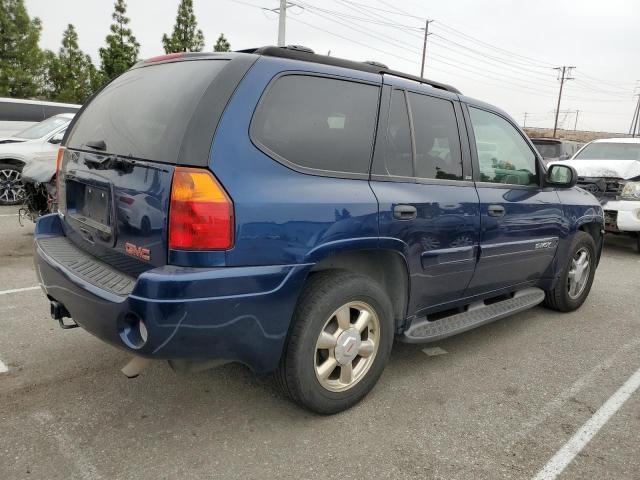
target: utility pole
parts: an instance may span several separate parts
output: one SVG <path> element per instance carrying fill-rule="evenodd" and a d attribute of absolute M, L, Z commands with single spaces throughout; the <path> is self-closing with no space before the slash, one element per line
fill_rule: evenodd
<path fill-rule="evenodd" d="M 637 128 L 638 121 L 638 117 L 640 114 L 640 94 L 637 94 L 638 98 L 638 100 L 636 106 L 634 110 L 634 113 L 630 127 L 629 134 L 632 134 L 633 137 L 635 137 L 635 132 Z"/>
<path fill-rule="evenodd" d="M 557 137 L 556 136 L 558 121 L 559 112 L 564 83 L 569 80 L 574 80 L 570 76 L 571 70 L 575 68 L 574 66 L 563 66 L 554 68 L 559 71 L 560 77 L 560 86 L 555 117 L 553 134 L 553 138 Z"/>
<path fill-rule="evenodd" d="M 424 40 L 423 44 L 422 59 L 420 77 L 424 77 L 424 73 L 426 56 L 427 38 L 429 34 L 428 32 L 429 26 L 429 24 L 433 22 L 435 20 L 431 20 L 427 19 L 425 23 L 424 34 Z"/>
<path fill-rule="evenodd" d="M 524 115 L 523 128 L 526 128 L 526 124 L 528 113 L 529 112 L 524 112 Z"/>
<path fill-rule="evenodd" d="M 285 45 L 286 18 L 287 0 L 280 0 L 279 14 L 278 31 L 278 47 L 284 47 Z"/>
<path fill-rule="evenodd" d="M 579 112 L 581 111 L 577 110 L 576 110 L 575 114 L 576 113 L 574 125 L 574 133 L 577 129 L 577 127 Z"/>
<path fill-rule="evenodd" d="M 286 0 L 279 0 L 280 6 L 277 8 L 270 9 L 268 8 L 263 8 L 263 10 L 270 11 L 276 13 L 278 13 L 279 17 L 278 26 L 278 47 L 285 47 L 286 25 L 286 10 L 291 7 L 300 5 L 293 3 Z"/>
<path fill-rule="evenodd" d="M 635 111 L 634 118 L 632 121 L 631 129 L 630 133 L 631 133 L 633 138 L 635 138 L 636 134 L 639 133 L 640 117 L 640 94 L 638 94 L 638 100 Z"/>

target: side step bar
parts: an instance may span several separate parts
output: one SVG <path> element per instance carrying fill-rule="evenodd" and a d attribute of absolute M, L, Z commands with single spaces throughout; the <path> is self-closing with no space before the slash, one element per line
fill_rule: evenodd
<path fill-rule="evenodd" d="M 487 305 L 483 302 L 478 302 L 470 305 L 465 312 L 454 314 L 448 317 L 432 321 L 425 319 L 413 322 L 411 326 L 399 340 L 408 343 L 424 343 L 433 342 L 460 333 L 531 308 L 541 303 L 545 297 L 544 291 L 537 288 L 528 288 L 515 292 L 513 297 L 505 300 Z"/>

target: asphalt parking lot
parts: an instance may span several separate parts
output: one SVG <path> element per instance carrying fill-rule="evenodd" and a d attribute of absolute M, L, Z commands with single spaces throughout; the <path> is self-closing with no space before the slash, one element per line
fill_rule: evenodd
<path fill-rule="evenodd" d="M 0 479 L 41 479 L 214 478 L 235 479 L 364 478 L 532 479 L 571 438 L 640 367 L 640 256 L 627 238 L 609 238 L 591 294 L 583 308 L 569 315 L 538 308 L 441 342 L 425 354 L 425 346 L 397 344 L 380 383 L 363 402 L 349 411 L 332 417 L 320 417 L 299 409 L 282 397 L 269 377 L 257 377 L 239 364 L 195 374 L 176 374 L 164 363 L 153 364 L 137 379 L 127 379 L 118 371 L 128 360 L 126 353 L 106 345 L 79 329 L 63 331 L 49 318 L 48 305 L 40 289 L 14 290 L 37 286 L 31 255 L 33 226 L 19 227 L 14 208 L 2 207 L 0 217 Z M 636 390 L 559 476 L 563 479 L 640 479 L 640 390 Z"/>

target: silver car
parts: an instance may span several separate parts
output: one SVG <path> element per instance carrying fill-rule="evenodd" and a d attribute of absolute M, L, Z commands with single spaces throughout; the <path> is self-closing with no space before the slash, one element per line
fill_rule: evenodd
<path fill-rule="evenodd" d="M 23 168 L 33 157 L 50 152 L 54 153 L 61 142 L 65 132 L 75 114 L 69 113 L 63 113 L 51 117 L 28 128 L 10 137 L 0 138 L 0 205 L 14 205 L 20 203 L 24 193 L 24 187 L 21 180 L 21 172 Z"/>

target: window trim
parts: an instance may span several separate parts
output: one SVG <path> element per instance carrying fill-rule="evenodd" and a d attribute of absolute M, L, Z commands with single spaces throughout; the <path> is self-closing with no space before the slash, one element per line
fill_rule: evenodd
<path fill-rule="evenodd" d="M 369 180 L 371 173 L 380 117 L 382 94 L 382 83 L 375 82 L 351 77 L 316 72 L 291 70 L 280 72 L 271 79 L 261 95 L 252 114 L 249 127 L 249 138 L 252 144 L 264 154 L 284 166 L 299 173 L 310 175 L 334 178 L 339 178 L 365 180 Z M 367 171 L 363 173 L 328 170 L 305 167 L 297 164 L 281 156 L 262 143 L 257 137 L 254 122 L 256 114 L 262 106 L 269 93 L 278 80 L 287 76 L 299 76 L 325 78 L 336 80 L 368 85 L 378 88 L 377 102 L 370 149 L 368 166 Z"/>
<path fill-rule="evenodd" d="M 518 126 L 503 114 L 494 110 L 463 102 L 463 113 L 468 133 L 469 143 L 473 165 L 473 180 L 477 187 L 492 188 L 502 188 L 530 190 L 537 190 L 541 189 L 543 185 L 542 178 L 543 168 L 539 157 L 535 149 L 531 143 Z M 534 185 L 522 185 L 505 183 L 489 182 L 484 182 L 480 180 L 480 169 L 475 134 L 471 120 L 469 108 L 474 108 L 494 115 L 506 121 L 518 133 L 530 150 L 534 157 L 536 168 L 536 175 L 538 183 Z"/>

